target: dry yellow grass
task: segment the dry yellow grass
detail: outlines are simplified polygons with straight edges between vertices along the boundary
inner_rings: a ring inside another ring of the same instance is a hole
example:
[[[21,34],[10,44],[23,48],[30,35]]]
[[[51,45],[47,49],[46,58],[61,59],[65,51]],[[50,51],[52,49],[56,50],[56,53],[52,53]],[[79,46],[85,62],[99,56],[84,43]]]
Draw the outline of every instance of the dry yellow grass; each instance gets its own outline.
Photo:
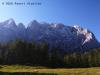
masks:
[[[0,71],[1,72],[7,72],[11,73],[18,72],[27,72],[31,73],[29,72],[34,73],[50,73],[60,75],[100,75],[100,67],[88,68],[73,68],[69,69],[65,68],[59,68],[53,69],[44,67],[36,66],[38,67],[30,66],[26,66],[14,65],[8,66],[10,65],[1,65],[0,68],[1,66]]]

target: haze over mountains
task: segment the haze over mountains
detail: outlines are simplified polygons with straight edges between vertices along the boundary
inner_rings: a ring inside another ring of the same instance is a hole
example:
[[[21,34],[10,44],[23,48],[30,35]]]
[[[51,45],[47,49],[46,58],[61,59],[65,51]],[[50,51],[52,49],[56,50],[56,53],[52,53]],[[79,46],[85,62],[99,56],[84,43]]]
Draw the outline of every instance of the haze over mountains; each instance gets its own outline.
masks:
[[[47,42],[45,43],[49,44],[50,48],[53,48],[54,47],[67,52],[69,49],[70,51],[73,50],[77,49],[82,50],[86,50],[88,49],[100,47],[100,44],[95,37],[93,33],[89,30],[81,27],[77,25],[73,26],[67,26],[63,24],[57,23],[59,24],[51,23],[53,24],[45,23],[40,23],[35,20],[34,20],[27,25],[29,26],[25,27],[22,23],[19,23],[17,26],[14,20],[12,19],[10,19],[0,23],[0,43],[2,44],[6,44],[17,39],[25,40],[26,41],[39,43],[42,42]]]

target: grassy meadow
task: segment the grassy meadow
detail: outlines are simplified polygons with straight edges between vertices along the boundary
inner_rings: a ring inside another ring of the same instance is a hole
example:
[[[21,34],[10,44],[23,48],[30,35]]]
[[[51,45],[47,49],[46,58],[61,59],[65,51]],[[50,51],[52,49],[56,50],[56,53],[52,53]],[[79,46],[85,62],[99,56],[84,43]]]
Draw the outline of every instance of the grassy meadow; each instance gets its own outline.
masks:
[[[52,68],[54,69],[45,67],[38,66],[34,67],[36,66],[29,66],[15,65],[0,65],[0,75],[19,75],[17,74],[22,75],[100,75],[100,67],[88,68]],[[10,73],[8,74],[2,74],[4,73]],[[24,73],[25,74],[20,74],[20,73]]]

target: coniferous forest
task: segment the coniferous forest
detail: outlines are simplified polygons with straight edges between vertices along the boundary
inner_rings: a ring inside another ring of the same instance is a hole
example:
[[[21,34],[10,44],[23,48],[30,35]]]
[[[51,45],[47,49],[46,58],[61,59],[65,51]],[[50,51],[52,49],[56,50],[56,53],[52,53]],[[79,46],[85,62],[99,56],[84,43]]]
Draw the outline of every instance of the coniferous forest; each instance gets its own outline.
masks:
[[[16,41],[8,43],[9,44],[4,45],[0,44],[0,62],[1,66],[2,64],[6,65],[5,64],[9,65],[14,64],[27,65],[40,66],[55,67],[95,67],[100,66],[100,48],[92,49],[88,50],[84,52],[80,52],[79,50],[75,50],[75,52],[63,53],[60,52],[62,51],[58,49],[60,48],[51,48],[53,49],[49,50],[49,45],[44,42],[36,44],[37,43],[32,43],[20,40],[16,40]]]

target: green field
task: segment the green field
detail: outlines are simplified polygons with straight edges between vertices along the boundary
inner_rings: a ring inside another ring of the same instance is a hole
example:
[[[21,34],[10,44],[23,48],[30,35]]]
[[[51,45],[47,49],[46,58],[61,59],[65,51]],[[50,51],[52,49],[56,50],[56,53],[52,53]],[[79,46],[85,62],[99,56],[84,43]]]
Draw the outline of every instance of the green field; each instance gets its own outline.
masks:
[[[100,67],[88,68],[55,68],[55,69],[44,67],[36,66],[38,67],[32,66],[28,66],[14,65],[0,65],[0,75],[19,75],[17,74],[22,75],[100,75]],[[24,73],[25,74],[20,74],[20,73]],[[6,74],[7,72],[9,74]],[[3,74],[4,72],[5,74]]]

